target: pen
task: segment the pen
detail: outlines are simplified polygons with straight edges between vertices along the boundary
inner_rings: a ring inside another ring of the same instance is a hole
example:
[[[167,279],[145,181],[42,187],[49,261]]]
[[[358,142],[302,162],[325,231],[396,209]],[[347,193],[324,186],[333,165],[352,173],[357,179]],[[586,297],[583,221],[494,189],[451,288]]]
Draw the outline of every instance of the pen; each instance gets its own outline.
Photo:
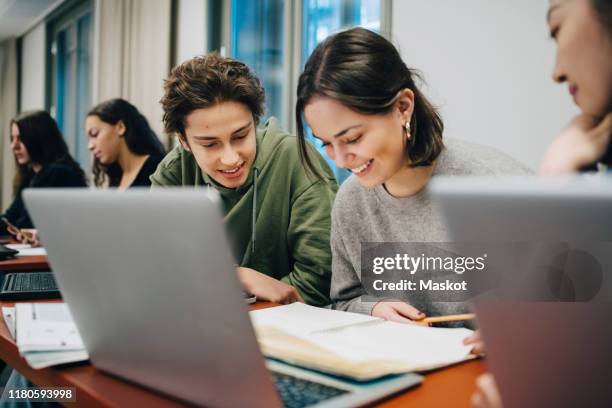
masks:
[[[417,322],[430,323],[437,323],[457,321],[471,320],[475,318],[475,314],[457,314],[455,315],[451,315],[432,317],[427,317],[423,319]]]

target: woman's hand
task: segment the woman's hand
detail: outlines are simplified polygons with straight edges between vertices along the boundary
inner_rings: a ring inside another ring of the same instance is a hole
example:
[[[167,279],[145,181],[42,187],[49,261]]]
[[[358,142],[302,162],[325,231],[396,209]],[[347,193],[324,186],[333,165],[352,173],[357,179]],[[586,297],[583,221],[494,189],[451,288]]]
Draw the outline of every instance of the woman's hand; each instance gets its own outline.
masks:
[[[244,267],[238,267],[237,270],[239,279],[246,291],[256,296],[258,300],[264,300],[276,303],[285,304],[289,304],[295,302],[304,302],[299,294],[294,287],[285,283],[268,276],[253,269]]]
[[[548,148],[540,165],[540,175],[559,175],[573,173],[586,166],[594,164],[603,157],[611,141],[612,129],[612,113],[608,113],[600,122],[590,116],[580,115],[573,119],[570,123]]]
[[[503,406],[493,375],[490,373],[485,373],[477,378],[476,383],[476,390],[472,396],[471,401],[472,408],[502,408]]]
[[[418,321],[424,319],[426,315],[414,307],[404,302],[398,301],[381,301],[376,304],[372,310],[372,316],[378,317],[387,320],[402,323],[425,325],[428,325],[425,323],[421,323]]]
[[[484,351],[484,344],[481,338],[480,332],[481,331],[477,330],[468,337],[463,340],[463,344],[466,345],[472,345],[473,347],[471,351],[472,354],[482,354]]]
[[[37,229],[21,229],[15,238],[23,244],[28,244],[34,247],[40,247],[40,242],[38,234]]]

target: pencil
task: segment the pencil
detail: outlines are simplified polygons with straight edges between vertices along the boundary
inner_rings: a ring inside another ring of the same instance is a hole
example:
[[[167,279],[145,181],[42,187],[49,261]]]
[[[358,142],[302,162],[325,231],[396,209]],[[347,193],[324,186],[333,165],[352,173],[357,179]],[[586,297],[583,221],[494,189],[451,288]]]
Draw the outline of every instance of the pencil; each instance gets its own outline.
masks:
[[[457,321],[471,320],[475,318],[475,314],[458,314],[456,315],[451,315],[432,317],[427,317],[423,319],[417,322],[430,323],[437,323]]]

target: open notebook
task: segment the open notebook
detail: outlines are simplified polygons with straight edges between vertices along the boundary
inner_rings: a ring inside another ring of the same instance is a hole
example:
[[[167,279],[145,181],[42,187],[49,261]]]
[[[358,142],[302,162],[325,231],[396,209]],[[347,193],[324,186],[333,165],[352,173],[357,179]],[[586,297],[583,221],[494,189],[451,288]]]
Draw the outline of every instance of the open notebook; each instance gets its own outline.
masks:
[[[471,346],[463,345],[462,340],[473,332],[468,329],[460,329],[435,328],[390,322],[371,316],[312,307],[301,303],[294,304],[250,312],[251,317],[262,352],[267,356],[305,367],[362,380],[374,379],[385,375],[435,369],[475,357],[470,354]]]

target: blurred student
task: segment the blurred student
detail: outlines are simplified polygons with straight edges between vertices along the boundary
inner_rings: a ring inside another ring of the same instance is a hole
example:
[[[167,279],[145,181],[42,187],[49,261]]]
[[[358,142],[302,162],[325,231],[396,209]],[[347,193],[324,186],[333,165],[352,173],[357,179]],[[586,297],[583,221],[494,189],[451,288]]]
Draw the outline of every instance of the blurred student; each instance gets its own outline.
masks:
[[[78,164],[71,156],[55,120],[46,111],[29,111],[19,115],[10,122],[11,147],[17,164],[17,171],[13,182],[14,200],[2,216],[13,226],[19,230],[19,234],[14,234],[20,240],[29,241],[30,239],[35,243],[35,238],[31,238],[30,230],[34,227],[22,199],[22,191],[27,188],[78,187],[86,187],[86,181],[85,174]],[[8,227],[3,221],[0,225],[0,234],[6,234]]]
[[[126,189],[132,187],[150,186],[151,182],[149,178],[165,155],[164,147],[144,116],[139,112],[137,108],[125,100],[117,98],[100,103],[87,114],[85,126],[89,141],[88,148],[92,152],[94,160],[92,169],[94,182],[97,187],[105,186]]]
[[[540,172],[544,174],[559,174],[570,173],[593,167],[597,163],[612,165],[612,149],[611,145],[612,129],[612,0],[551,0],[548,16],[551,37],[556,40],[557,48],[556,62],[553,71],[553,79],[560,83],[567,83],[569,92],[581,112],[557,138],[549,147],[541,163]]]
[[[454,139],[443,141],[443,123],[438,113],[416,85],[417,74],[405,64],[395,47],[382,36],[362,28],[354,28],[331,36],[318,45],[309,58],[298,84],[296,114],[301,158],[306,167],[316,174],[306,142],[303,117],[338,167],[349,169],[353,174],[341,186],[333,206],[331,240],[333,257],[332,270],[331,298],[336,309],[364,313],[394,321],[409,323],[430,315],[442,315],[462,312],[466,308],[464,302],[437,302],[426,293],[416,293],[410,297],[410,303],[395,301],[361,301],[366,292],[361,281],[361,242],[443,242],[448,241],[441,212],[434,207],[426,189],[427,184],[435,175],[473,175],[525,173],[528,169],[498,150]]]
[[[553,79],[559,83],[567,82],[570,93],[581,112],[549,147],[541,164],[540,173],[546,175],[574,173],[599,162],[610,165],[611,161],[610,148],[612,133],[612,0],[551,0],[547,16],[551,37],[555,40],[557,48],[556,62],[553,71]],[[472,406],[476,408],[501,408],[503,404],[494,379],[490,372],[478,377],[476,384],[477,388],[472,398]],[[478,349],[483,350],[483,344],[477,343]]]
[[[173,69],[164,86],[165,94],[161,101],[164,111],[164,123],[167,132],[178,136],[180,144],[167,155],[151,178],[153,186],[209,186],[220,194],[225,214],[225,222],[234,246],[234,253],[239,264],[238,275],[245,289],[261,299],[282,303],[301,301],[314,305],[325,305],[329,303],[331,253],[329,245],[330,211],[337,187],[331,171],[321,156],[310,146],[314,165],[325,177],[316,180],[308,177],[298,159],[296,138],[283,131],[273,117],[261,126],[259,122],[264,110],[264,91],[258,78],[241,62],[214,54],[190,59]]]

